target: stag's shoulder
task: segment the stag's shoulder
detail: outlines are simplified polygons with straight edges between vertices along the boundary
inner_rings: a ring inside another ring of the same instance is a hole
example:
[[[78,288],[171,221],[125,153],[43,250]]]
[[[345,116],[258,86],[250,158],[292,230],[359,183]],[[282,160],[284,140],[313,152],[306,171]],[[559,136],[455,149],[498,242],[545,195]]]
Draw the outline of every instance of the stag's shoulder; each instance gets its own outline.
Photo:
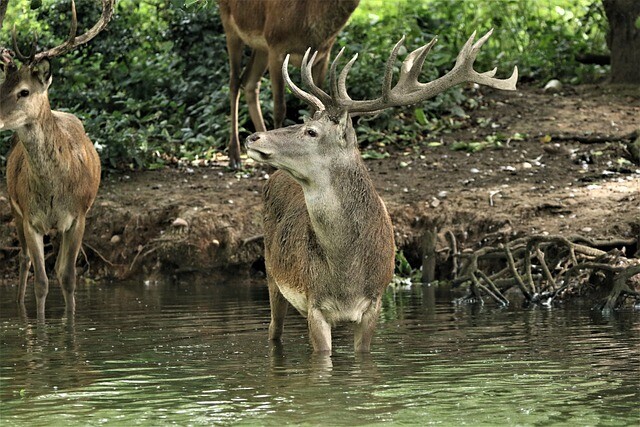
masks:
[[[301,187],[288,173],[281,171],[276,171],[269,179],[265,185],[263,194],[264,208],[263,212],[264,216],[265,227],[269,229],[273,227],[301,227],[306,230],[306,224],[309,220],[304,194]]]

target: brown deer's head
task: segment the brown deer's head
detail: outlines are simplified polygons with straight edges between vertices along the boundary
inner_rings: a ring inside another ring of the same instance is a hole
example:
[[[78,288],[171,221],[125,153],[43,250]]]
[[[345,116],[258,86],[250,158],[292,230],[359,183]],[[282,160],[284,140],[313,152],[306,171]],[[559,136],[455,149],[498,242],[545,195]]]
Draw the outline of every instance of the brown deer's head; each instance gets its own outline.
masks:
[[[48,97],[48,89],[52,81],[50,60],[45,57],[36,62],[22,65],[19,69],[12,61],[8,63],[3,60],[1,65],[3,74],[3,79],[0,88],[0,130],[13,130],[30,124],[41,116],[42,108],[49,108]]]
[[[115,0],[102,0],[103,11],[99,21],[83,35],[76,37],[77,19],[75,1],[71,0],[71,12],[72,16],[69,36],[63,44],[42,52],[38,52],[35,40],[28,56],[21,54],[17,44],[15,26],[12,33],[14,50],[0,49],[0,68],[2,73],[0,77],[0,130],[14,130],[31,124],[41,119],[43,112],[51,110],[48,99],[48,89],[52,81],[52,69],[50,59],[65,53],[80,45],[88,42],[104,29],[112,16]],[[18,67],[14,61],[15,56],[22,64]]]

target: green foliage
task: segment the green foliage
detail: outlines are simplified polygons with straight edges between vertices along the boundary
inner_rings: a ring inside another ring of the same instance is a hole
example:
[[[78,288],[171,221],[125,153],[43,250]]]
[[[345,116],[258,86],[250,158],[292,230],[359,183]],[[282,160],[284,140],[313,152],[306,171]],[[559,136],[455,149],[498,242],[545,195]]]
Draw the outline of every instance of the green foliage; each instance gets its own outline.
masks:
[[[72,112],[82,119],[89,135],[99,148],[105,169],[157,167],[167,163],[188,162],[209,158],[225,149],[229,130],[228,67],[225,39],[216,2],[211,0],[120,0],[109,28],[87,45],[53,61],[54,82],[50,91],[51,104],[55,109]],[[593,66],[577,65],[574,59],[578,53],[604,51],[605,18],[598,0],[543,0],[532,2],[517,0],[472,1],[456,0],[363,0],[345,29],[340,34],[335,48],[346,46],[348,55],[358,51],[359,57],[351,71],[348,82],[349,92],[354,99],[378,97],[386,59],[393,46],[402,35],[406,35],[406,48],[413,50],[439,34],[439,41],[427,59],[421,81],[433,80],[450,69],[460,48],[474,29],[480,34],[494,27],[496,32],[485,45],[476,62],[478,70],[487,70],[499,65],[499,77],[506,77],[515,63],[520,67],[521,82],[532,81],[542,85],[550,76],[577,82],[597,78],[604,69]],[[373,118],[359,118],[357,128],[366,157],[377,158],[384,155],[384,146],[411,146],[459,124],[469,110],[478,107],[477,96],[467,97],[464,88],[458,87],[414,107],[388,110]],[[61,43],[69,30],[69,0],[11,0],[1,35],[0,44],[10,44],[9,30],[15,23],[23,50],[28,50],[30,33],[38,32],[41,46],[48,47]],[[97,21],[100,11],[96,0],[77,0],[80,33]],[[287,123],[297,122],[308,107],[289,95]],[[270,121],[271,105],[269,85],[266,80],[260,93],[266,121]],[[240,122],[241,138],[253,129],[246,108],[241,101]],[[0,157],[8,152],[9,132],[0,135]]]
[[[420,283],[422,279],[422,273],[421,269],[414,269],[410,264],[402,251],[396,251],[396,257],[394,277],[392,284],[397,285],[409,285],[413,283]]]

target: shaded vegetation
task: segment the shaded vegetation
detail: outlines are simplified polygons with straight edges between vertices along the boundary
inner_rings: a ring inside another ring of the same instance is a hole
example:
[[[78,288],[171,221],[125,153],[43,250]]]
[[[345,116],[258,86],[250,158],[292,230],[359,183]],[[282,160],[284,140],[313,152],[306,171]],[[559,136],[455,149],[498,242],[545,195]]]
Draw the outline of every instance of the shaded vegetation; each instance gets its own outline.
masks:
[[[113,20],[106,31],[89,44],[55,61],[51,100],[54,109],[72,112],[80,117],[101,155],[105,169],[157,168],[167,164],[203,162],[224,151],[228,137],[228,68],[224,34],[215,1],[120,0]],[[497,29],[477,60],[477,68],[484,70],[499,66],[499,77],[505,77],[514,64],[518,65],[522,74],[521,82],[542,85],[550,78],[561,78],[572,83],[588,82],[602,77],[606,69],[601,66],[577,64],[575,58],[579,53],[605,51],[606,22],[598,0],[562,0],[531,2],[512,0],[488,1],[438,0],[404,1],[364,0],[340,36],[335,49],[347,45],[347,53],[359,52],[360,56],[350,74],[350,93],[355,98],[373,97],[378,93],[384,63],[393,45],[403,33],[407,36],[407,49],[414,49],[438,34],[440,39],[424,68],[424,80],[436,78],[450,68],[460,47],[472,31],[484,32],[493,27]],[[466,88],[457,88],[414,108],[396,109],[357,123],[362,142],[370,156],[384,155],[384,145],[429,144],[437,134],[457,125],[469,109],[480,107],[478,94],[468,97]],[[37,30],[42,47],[59,43],[68,32],[69,4],[68,0],[12,0],[1,35],[2,44],[10,44],[9,30],[15,22],[23,49],[28,51],[29,34]],[[96,21],[100,7],[93,0],[77,0],[80,32]],[[288,120],[297,121],[305,106],[291,96]],[[240,134],[245,135],[252,130],[247,110],[242,106],[240,117]],[[269,84],[265,81],[261,95],[267,120],[270,113]],[[5,132],[0,140],[0,156],[5,157],[9,147],[9,135]]]

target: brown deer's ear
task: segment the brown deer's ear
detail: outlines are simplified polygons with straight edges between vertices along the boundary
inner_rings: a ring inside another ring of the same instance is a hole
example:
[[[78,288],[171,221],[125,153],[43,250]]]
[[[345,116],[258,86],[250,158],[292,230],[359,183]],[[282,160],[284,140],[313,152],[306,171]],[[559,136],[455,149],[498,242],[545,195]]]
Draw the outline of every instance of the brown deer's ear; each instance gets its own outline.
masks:
[[[33,76],[39,80],[43,85],[48,87],[50,85],[52,78],[51,68],[51,64],[49,59],[45,57],[37,62],[35,64],[31,65],[32,71]]]
[[[9,72],[17,69],[13,60],[13,52],[5,48],[0,48],[0,71],[3,75],[0,75],[0,79],[4,80]]]

